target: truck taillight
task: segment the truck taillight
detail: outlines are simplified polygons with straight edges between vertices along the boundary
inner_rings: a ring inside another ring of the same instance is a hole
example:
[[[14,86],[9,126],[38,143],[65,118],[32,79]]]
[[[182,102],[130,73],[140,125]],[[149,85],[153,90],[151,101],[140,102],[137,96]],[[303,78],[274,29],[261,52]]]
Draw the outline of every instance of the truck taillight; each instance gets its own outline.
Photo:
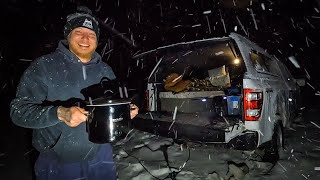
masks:
[[[255,90],[251,89],[244,89],[244,110],[245,120],[250,121],[257,121],[259,118],[261,114],[262,107],[263,101],[263,95],[262,91]]]

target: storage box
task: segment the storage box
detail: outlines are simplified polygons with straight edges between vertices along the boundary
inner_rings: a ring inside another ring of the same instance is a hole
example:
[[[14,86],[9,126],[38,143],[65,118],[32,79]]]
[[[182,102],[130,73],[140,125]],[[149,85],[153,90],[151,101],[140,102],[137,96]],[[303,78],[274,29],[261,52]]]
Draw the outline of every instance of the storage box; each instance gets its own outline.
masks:
[[[213,98],[213,111],[214,111],[216,115],[223,116],[237,115],[241,115],[241,100],[240,96],[218,96]]]
[[[240,115],[241,109],[241,107],[240,96],[226,96],[228,111],[227,110],[229,116],[230,115]]]
[[[173,112],[176,106],[177,106],[178,113],[179,112],[189,113],[200,112],[206,112],[212,110],[213,104],[212,98],[216,96],[220,96],[225,95],[223,91],[199,91],[195,92],[185,92],[174,94],[171,92],[160,92],[159,96],[161,104],[161,111],[164,111]]]

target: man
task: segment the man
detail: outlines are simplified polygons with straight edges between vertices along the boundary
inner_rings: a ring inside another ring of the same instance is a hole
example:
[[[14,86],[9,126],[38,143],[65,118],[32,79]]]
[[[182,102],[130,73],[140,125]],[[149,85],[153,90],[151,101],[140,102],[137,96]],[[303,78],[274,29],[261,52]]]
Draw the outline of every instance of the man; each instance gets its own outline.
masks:
[[[17,91],[16,97],[11,103],[11,116],[12,120],[16,125],[33,129],[33,145],[40,153],[35,165],[35,172],[37,179],[61,179],[65,180],[70,179],[116,179],[116,174],[115,167],[112,156],[112,148],[110,144],[94,144],[88,140],[88,135],[86,131],[86,122],[88,112],[84,109],[73,104],[63,105],[71,99],[85,99],[80,91],[88,86],[99,83],[102,78],[106,77],[110,79],[115,79],[115,76],[111,68],[101,60],[101,56],[95,52],[98,43],[99,31],[98,23],[94,17],[89,13],[80,12],[68,16],[64,30],[65,40],[60,41],[56,51],[52,53],[36,59],[24,73],[20,81]],[[134,118],[138,112],[138,107],[131,104],[131,118]]]

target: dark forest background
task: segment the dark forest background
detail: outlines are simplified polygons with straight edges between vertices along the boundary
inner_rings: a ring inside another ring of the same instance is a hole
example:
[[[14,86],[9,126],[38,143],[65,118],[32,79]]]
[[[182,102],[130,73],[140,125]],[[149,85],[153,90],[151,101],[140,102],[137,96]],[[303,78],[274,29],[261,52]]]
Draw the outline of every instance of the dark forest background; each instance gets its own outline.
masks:
[[[304,105],[308,108],[320,105],[319,91],[320,81],[319,71],[320,61],[320,0],[110,0],[106,1],[100,0],[2,0],[0,4],[0,125],[0,179],[32,179],[30,173],[36,154],[31,146],[30,131],[13,125],[9,117],[9,104],[14,96],[20,76],[32,60],[55,49],[59,40],[63,38],[63,27],[68,14],[74,12],[78,5],[84,5],[92,9],[94,15],[104,22],[100,25],[101,34],[98,52],[103,56],[103,60],[111,66],[119,78],[133,88],[143,88],[146,79],[156,62],[136,62],[132,56],[157,47],[184,41],[190,41],[207,38],[226,36],[231,32],[236,32],[248,38],[264,48],[268,49],[269,53],[275,55],[286,64],[296,78],[306,78],[307,84],[303,90],[304,98]],[[287,57],[294,56],[300,64],[300,69],[295,68]],[[113,27],[113,31],[105,27]]]
[[[118,78],[132,88],[145,89],[145,81],[156,62],[137,62],[132,56],[158,47],[180,42],[216,37],[228,36],[230,32],[236,32],[248,38],[264,48],[284,62],[296,78],[305,78],[307,82],[304,92],[306,106],[312,106],[320,103],[319,92],[319,81],[318,68],[320,64],[320,38],[319,34],[320,24],[320,0],[314,0],[185,0],[112,0],[106,1],[98,0],[94,1],[84,0],[3,0],[0,5],[1,18],[0,39],[0,95],[5,110],[15,93],[15,89],[19,81],[20,76],[31,61],[40,56],[49,53],[55,49],[59,40],[63,39],[63,27],[68,14],[75,12],[77,6],[82,5],[89,7],[100,21],[101,35],[97,51],[102,55],[104,61],[108,63],[114,70]],[[289,61],[289,57],[294,57],[300,64],[301,68],[297,68]]]

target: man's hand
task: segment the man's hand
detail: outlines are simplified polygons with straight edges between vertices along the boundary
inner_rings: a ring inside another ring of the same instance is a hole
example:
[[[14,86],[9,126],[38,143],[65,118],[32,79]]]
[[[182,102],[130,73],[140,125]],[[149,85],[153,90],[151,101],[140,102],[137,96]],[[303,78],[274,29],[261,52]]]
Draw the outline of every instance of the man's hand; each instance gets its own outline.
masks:
[[[139,110],[139,108],[134,104],[130,104],[130,118],[132,119],[138,114]]]
[[[83,110],[85,109],[75,106],[68,108],[64,108],[66,107],[59,106],[57,110],[57,113],[58,119],[62,121],[66,124],[71,127],[75,127],[79,125],[81,123],[86,121],[87,119],[87,114],[90,112]]]

